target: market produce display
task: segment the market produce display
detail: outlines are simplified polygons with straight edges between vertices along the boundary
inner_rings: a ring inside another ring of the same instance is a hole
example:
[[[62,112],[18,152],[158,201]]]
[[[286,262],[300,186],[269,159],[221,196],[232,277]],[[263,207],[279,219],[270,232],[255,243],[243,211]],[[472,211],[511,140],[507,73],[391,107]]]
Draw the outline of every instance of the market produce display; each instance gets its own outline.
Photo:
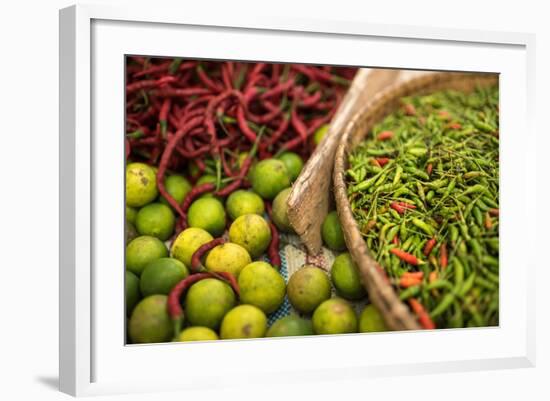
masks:
[[[499,324],[499,96],[497,85],[467,93],[447,90],[426,95],[402,98],[400,109],[380,121],[348,157],[349,168],[346,172],[348,198],[354,218],[371,253],[403,301],[407,303],[423,328],[442,328],[492,326]],[[370,326],[362,322],[362,328]]]
[[[355,68],[304,65],[200,61],[175,58],[128,57],[126,69],[126,270],[126,299],[129,343],[188,341],[357,332],[357,318],[348,302],[340,298],[322,306],[316,326],[311,319],[318,306],[331,298],[331,279],[319,266],[305,266],[288,286],[281,272],[280,235],[294,232],[288,220],[286,199],[305,162],[319,142],[356,72]],[[341,276],[355,297],[364,297],[355,267],[348,261]],[[341,231],[334,213],[327,225],[328,241],[343,250]],[[269,323],[290,295],[299,307],[294,313]],[[310,273],[316,282],[308,283]],[[305,295],[300,293],[302,287],[308,291]],[[347,312],[340,317],[341,307]]]

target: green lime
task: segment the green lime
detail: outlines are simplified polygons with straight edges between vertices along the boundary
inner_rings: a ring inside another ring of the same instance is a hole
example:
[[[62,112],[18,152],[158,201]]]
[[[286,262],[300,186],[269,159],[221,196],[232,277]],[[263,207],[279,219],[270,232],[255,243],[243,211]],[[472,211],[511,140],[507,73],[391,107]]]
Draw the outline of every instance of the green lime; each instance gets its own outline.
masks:
[[[357,300],[362,298],[367,294],[361,282],[359,271],[348,252],[346,252],[337,256],[334,261],[331,270],[331,276],[332,282],[338,293],[344,298],[351,300]]]
[[[180,205],[192,187],[187,179],[180,175],[172,175],[164,179],[164,185],[166,190],[176,201]],[[165,197],[161,196],[160,198],[160,202],[169,206],[171,205],[168,202]]]
[[[213,237],[206,231],[200,228],[190,227],[180,233],[173,243],[171,250],[171,256],[181,261],[185,266],[190,267],[191,265],[191,260],[194,253],[199,247],[213,240]]]
[[[331,211],[326,217],[323,222],[322,227],[322,237],[325,244],[332,250],[337,251],[341,251],[346,249],[346,246],[340,222],[336,211]]]
[[[132,312],[128,326],[129,336],[132,343],[152,343],[167,342],[171,340],[173,333],[173,325],[167,310],[167,296],[163,295],[152,295],[145,298],[138,303]]]
[[[287,169],[291,182],[295,181],[298,177],[304,165],[302,158],[298,154],[291,152],[285,152],[280,155],[277,158],[282,161],[285,165]]]
[[[220,331],[220,337],[224,339],[259,338],[265,335],[267,328],[267,318],[262,310],[252,305],[239,305],[228,312],[223,319]]]
[[[131,222],[127,221],[126,220],[125,227],[125,244],[127,244],[134,239],[139,235],[135,227]]]
[[[173,234],[175,223],[175,217],[170,207],[161,203],[151,203],[140,209],[136,218],[136,228],[141,235],[148,235],[156,237],[164,241],[170,238]]]
[[[207,327],[193,326],[195,327],[189,327],[183,330],[179,335],[176,340],[181,342],[194,341],[205,341],[218,340],[219,338],[215,331]]]
[[[224,316],[236,303],[235,295],[231,287],[226,283],[220,280],[213,278],[208,278],[202,280],[191,286],[187,294],[185,301],[185,317],[191,326],[202,326],[210,328],[214,330],[218,329]]]
[[[153,201],[157,197],[158,193],[156,181],[156,173],[151,167],[143,163],[131,163],[126,166],[126,205],[133,207],[141,207]]]
[[[133,224],[135,223],[135,221],[137,214],[138,210],[135,208],[128,206],[126,206],[125,217],[126,215],[126,221],[127,221]]]
[[[311,321],[306,319],[301,318],[296,315],[288,315],[276,321],[268,330],[265,337],[279,337],[292,336],[313,335],[313,329]]]
[[[127,270],[125,272],[125,298],[127,315],[130,316],[132,311],[141,298],[139,287],[139,278],[133,273]]]
[[[389,331],[382,316],[377,308],[372,304],[368,304],[362,311],[359,318],[359,332],[363,333],[366,332],[376,332]]]
[[[284,300],[286,289],[285,281],[281,274],[268,263],[262,261],[258,261],[249,264],[243,268],[238,278],[238,282],[240,290],[240,299],[242,303],[254,305],[258,307],[267,314],[271,313],[278,309]]]
[[[330,125],[326,124],[320,127],[315,131],[313,139],[315,144],[315,145],[319,145],[319,144],[326,134],[328,132],[329,126]]]
[[[288,206],[287,204],[289,195],[290,195],[292,188],[286,188],[279,193],[275,198],[272,203],[272,218],[274,223],[278,229],[284,232],[291,233],[295,233],[290,223],[288,216]]]
[[[126,248],[126,268],[135,274],[140,276],[147,264],[157,259],[168,256],[168,252],[165,244],[156,237],[148,236],[139,236],[131,241]]]
[[[231,243],[224,243],[213,248],[208,254],[205,261],[205,266],[207,270],[215,272],[228,272],[233,274],[237,279],[240,273],[245,266],[252,262],[251,258],[246,249],[237,244]]]
[[[140,284],[141,293],[145,296],[156,294],[161,294],[168,295],[174,286],[189,275],[189,272],[185,265],[180,261],[176,259],[167,257],[155,260],[147,265],[141,275]]]
[[[290,277],[287,288],[287,292],[289,300],[293,307],[300,312],[305,313],[312,313],[318,305],[331,297],[331,286],[330,281],[326,273],[317,267],[309,265],[304,265],[301,269],[297,271]]]
[[[245,248],[253,259],[255,259],[262,255],[269,245],[271,241],[271,231],[269,226],[263,217],[255,214],[247,214],[238,217],[231,225],[229,231],[229,235],[230,241],[239,245]]]
[[[242,190],[237,190],[229,195],[226,202],[226,209],[231,219],[234,220],[238,217],[247,214],[254,214],[263,215],[264,211],[265,211],[264,202],[261,197],[252,191]]]
[[[285,165],[281,160],[275,159],[264,159],[257,164],[254,168],[251,175],[251,182],[253,190],[261,196],[262,198],[271,200],[282,190],[290,186],[291,183],[288,171]]]
[[[216,183],[217,179],[216,176],[208,174],[206,174],[202,176],[196,181],[196,184],[197,186],[202,184],[209,183]]]
[[[355,312],[348,302],[340,298],[333,298],[325,301],[316,308],[313,314],[312,320],[314,332],[317,334],[333,334],[356,333],[358,328],[357,319]]]
[[[189,226],[201,228],[207,231],[212,235],[216,237],[221,236],[225,230],[226,220],[226,214],[223,205],[219,200],[212,197],[213,198],[201,198],[194,201],[189,208],[187,217]]]

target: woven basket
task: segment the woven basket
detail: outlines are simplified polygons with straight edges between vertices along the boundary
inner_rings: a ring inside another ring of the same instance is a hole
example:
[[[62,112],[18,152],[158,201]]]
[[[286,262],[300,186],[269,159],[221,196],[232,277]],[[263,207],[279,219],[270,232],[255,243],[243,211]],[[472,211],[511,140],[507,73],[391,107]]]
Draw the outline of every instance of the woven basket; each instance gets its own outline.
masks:
[[[387,279],[383,271],[375,260],[362,237],[358,226],[353,217],[352,211],[347,196],[347,189],[344,177],[348,165],[347,161],[348,155],[364,138],[371,130],[373,126],[398,108],[402,97],[428,94],[436,91],[448,89],[470,92],[479,86],[487,86],[497,84],[499,75],[493,74],[469,73],[433,73],[414,78],[402,83],[398,83],[377,94],[370,102],[365,104],[350,120],[346,126],[336,153],[333,175],[335,199],[347,246],[360,271],[362,281],[369,294],[370,300],[379,310],[389,328],[393,330],[411,330],[420,329],[416,318],[399,298],[397,294]]]

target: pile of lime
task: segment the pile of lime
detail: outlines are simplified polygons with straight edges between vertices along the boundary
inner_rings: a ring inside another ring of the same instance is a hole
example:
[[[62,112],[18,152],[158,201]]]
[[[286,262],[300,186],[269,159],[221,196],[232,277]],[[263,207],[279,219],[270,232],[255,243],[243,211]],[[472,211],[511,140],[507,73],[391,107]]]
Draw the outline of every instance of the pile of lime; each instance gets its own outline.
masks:
[[[126,249],[125,302],[128,319],[127,333],[130,343],[208,341],[226,339],[334,334],[385,330],[384,322],[377,310],[370,304],[357,316],[351,302],[367,298],[359,273],[349,254],[345,252],[337,256],[330,274],[313,265],[306,265],[292,275],[287,284],[281,272],[269,263],[269,248],[272,241],[271,221],[279,232],[294,233],[288,217],[288,200],[291,194],[291,185],[297,178],[303,166],[303,159],[295,153],[285,152],[273,158],[256,161],[248,175],[249,189],[238,189],[224,197],[208,193],[196,197],[187,210],[187,228],[180,229],[177,209],[173,205],[173,200],[181,205],[194,186],[210,183],[223,187],[215,170],[202,171],[191,165],[186,173],[168,173],[164,178],[164,188],[173,199],[169,202],[158,190],[156,167],[141,163],[128,163],[126,170]],[[199,270],[212,275],[190,285],[181,297],[184,319],[179,331],[173,332],[175,326],[168,313],[168,296],[175,286],[193,275],[192,260],[196,251],[216,238],[224,237],[224,242],[210,248],[201,258]],[[345,250],[345,243],[337,214],[331,211],[322,225],[322,237],[326,246],[337,253]],[[294,310],[293,314],[276,319],[286,298]],[[219,273],[230,273],[241,290],[238,296],[232,287]],[[271,215],[267,215],[266,201],[271,204]]]

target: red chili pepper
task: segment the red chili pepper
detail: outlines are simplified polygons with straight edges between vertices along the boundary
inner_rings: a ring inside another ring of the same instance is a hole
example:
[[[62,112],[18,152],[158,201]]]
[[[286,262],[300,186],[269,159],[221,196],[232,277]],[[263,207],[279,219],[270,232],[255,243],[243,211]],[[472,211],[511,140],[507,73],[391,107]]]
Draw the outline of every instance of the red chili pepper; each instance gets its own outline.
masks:
[[[436,271],[432,271],[431,273],[430,271],[429,278],[429,283],[432,283],[437,280],[438,275]]]
[[[447,267],[448,263],[447,247],[446,242],[444,242],[441,244],[440,251],[440,265],[442,269],[445,269]]]
[[[431,163],[429,163],[426,168],[426,171],[428,175],[431,175],[433,168],[433,164]]]
[[[393,131],[383,131],[377,135],[377,140],[382,141],[388,140],[392,138],[393,138],[394,135]]]
[[[453,123],[449,123],[447,126],[452,129],[458,129],[462,128],[462,125],[460,123],[456,122],[451,122]]]
[[[272,266],[276,268],[276,269],[280,269],[281,265],[281,260],[279,252],[279,234],[274,224],[270,221],[269,223],[271,232],[271,241],[268,248],[268,256],[271,262]]]
[[[191,259],[191,263],[190,270],[195,273],[200,271],[202,266],[201,260],[204,254],[219,245],[220,245],[226,242],[223,238],[216,238],[200,246],[193,254]]]
[[[495,216],[498,217],[499,215],[499,209],[493,208],[491,209],[489,209],[488,212],[491,216]]]
[[[392,242],[393,244],[398,245],[399,243],[399,239],[397,234],[393,237]]]
[[[290,120],[293,127],[295,129],[299,136],[302,143],[305,143],[307,139],[308,134],[307,133],[307,129],[305,125],[302,120],[298,117],[295,107],[292,107]]]
[[[417,316],[420,324],[422,328],[427,329],[434,329],[436,328],[435,324],[430,317],[420,302],[413,298],[410,298],[408,301],[410,306],[413,311]]]
[[[391,202],[390,207],[395,210],[400,214],[404,214],[405,212],[405,208],[396,202],[394,201],[395,202]]]
[[[415,256],[400,249],[396,248],[392,248],[391,250],[390,248],[390,252],[405,262],[410,264],[416,266],[420,264],[420,262]]]
[[[412,116],[416,115],[416,111],[415,106],[409,103],[404,105],[404,111],[406,115]]]
[[[490,230],[492,227],[493,226],[491,218],[489,213],[487,212],[485,215],[485,220],[484,224],[486,229]]]
[[[380,157],[375,159],[379,166],[382,167],[387,164],[390,160],[389,158],[385,157]]]
[[[401,277],[399,281],[399,286],[403,288],[408,288],[408,287],[420,285],[422,283],[422,279],[419,279],[414,277],[404,276],[406,277]]]
[[[427,256],[430,254],[436,244],[436,237],[432,238],[427,241],[423,250],[424,255]]]

